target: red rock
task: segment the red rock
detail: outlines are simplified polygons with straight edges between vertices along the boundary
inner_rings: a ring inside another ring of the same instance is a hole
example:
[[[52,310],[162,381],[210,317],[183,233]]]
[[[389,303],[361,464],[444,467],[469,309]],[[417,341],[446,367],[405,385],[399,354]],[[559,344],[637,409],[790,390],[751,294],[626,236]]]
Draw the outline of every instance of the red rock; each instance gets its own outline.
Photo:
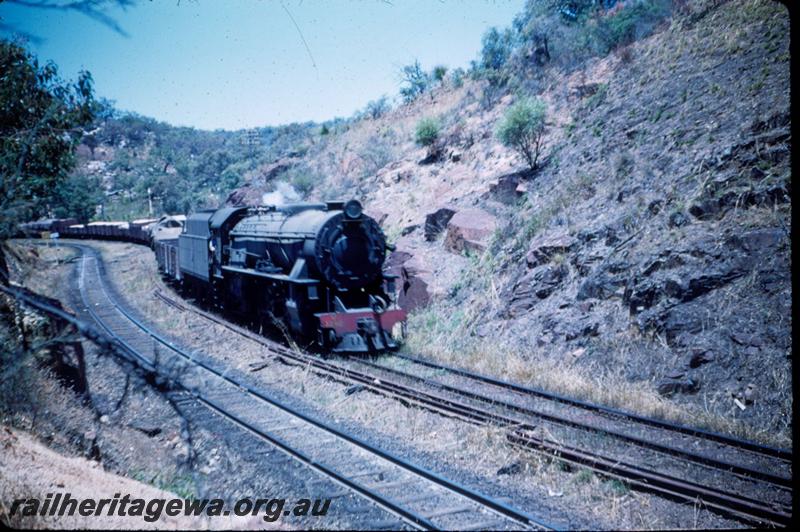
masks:
[[[387,260],[385,266],[387,273],[398,275],[397,283],[398,293],[398,303],[400,307],[409,312],[428,305],[431,299],[431,295],[428,288],[432,279],[432,275],[410,251],[398,249],[391,254]]]
[[[460,254],[463,250],[484,251],[497,226],[496,219],[493,215],[478,209],[467,209],[456,213],[448,223],[444,245],[446,250]]]
[[[399,306],[409,312],[426,306],[430,303],[431,295],[428,288],[431,281],[431,272],[424,269],[418,260],[412,258],[402,267],[400,280],[402,281],[398,298],[398,302]]]
[[[424,238],[428,241],[433,241],[441,232],[445,230],[451,218],[455,215],[456,211],[454,208],[445,207],[441,207],[434,212],[427,215],[426,218],[424,228]]]
[[[254,206],[261,205],[264,189],[260,187],[256,187],[246,183],[245,185],[236,189],[231,192],[225,201],[225,206]]]

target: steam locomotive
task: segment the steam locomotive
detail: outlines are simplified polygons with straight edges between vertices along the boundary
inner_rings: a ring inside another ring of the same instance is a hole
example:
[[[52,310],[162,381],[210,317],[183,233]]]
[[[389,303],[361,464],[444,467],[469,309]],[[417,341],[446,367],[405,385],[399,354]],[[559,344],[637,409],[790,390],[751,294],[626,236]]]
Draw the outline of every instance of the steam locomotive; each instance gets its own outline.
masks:
[[[325,350],[351,353],[384,351],[398,347],[397,338],[405,335],[406,314],[394,301],[396,276],[385,274],[382,269],[388,247],[383,233],[375,220],[364,214],[360,202],[351,200],[347,202],[302,203],[279,206],[231,207],[201,211],[189,215],[178,238],[154,241],[154,247],[160,271],[191,294],[208,299],[212,304],[261,328],[288,329],[296,338],[309,339]]]

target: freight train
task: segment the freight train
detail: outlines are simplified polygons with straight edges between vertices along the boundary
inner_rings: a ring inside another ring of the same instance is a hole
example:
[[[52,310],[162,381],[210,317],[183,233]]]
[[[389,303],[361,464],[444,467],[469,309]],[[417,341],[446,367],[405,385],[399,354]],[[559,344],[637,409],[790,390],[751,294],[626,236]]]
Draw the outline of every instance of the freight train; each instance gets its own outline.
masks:
[[[196,212],[186,217],[180,229],[167,230],[177,219],[173,217],[127,223],[107,222],[83,225],[50,220],[48,229],[27,224],[26,232],[57,231],[60,237],[122,240],[149,245],[153,248],[160,272],[185,293],[202,300],[262,330],[276,329],[289,332],[294,338],[334,353],[373,353],[397,348],[406,331],[406,314],[397,304],[395,298],[395,276],[382,271],[389,246],[377,222],[365,214],[359,201],[351,200],[346,202],[306,203],[252,207],[227,207]]]

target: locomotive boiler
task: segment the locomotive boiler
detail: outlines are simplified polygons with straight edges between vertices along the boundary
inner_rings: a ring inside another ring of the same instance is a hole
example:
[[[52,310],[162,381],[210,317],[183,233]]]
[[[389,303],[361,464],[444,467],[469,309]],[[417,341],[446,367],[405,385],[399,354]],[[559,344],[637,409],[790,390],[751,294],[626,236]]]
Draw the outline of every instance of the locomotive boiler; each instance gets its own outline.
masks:
[[[197,212],[188,217],[177,243],[178,268],[176,275],[187,288],[199,294],[209,294],[216,305],[258,326],[285,329],[297,337],[311,339],[324,348],[336,352],[373,352],[397,347],[396,336],[404,334],[406,314],[394,302],[395,276],[382,273],[387,247],[384,234],[374,219],[364,214],[358,200],[345,202],[303,203],[280,206],[237,207]]]

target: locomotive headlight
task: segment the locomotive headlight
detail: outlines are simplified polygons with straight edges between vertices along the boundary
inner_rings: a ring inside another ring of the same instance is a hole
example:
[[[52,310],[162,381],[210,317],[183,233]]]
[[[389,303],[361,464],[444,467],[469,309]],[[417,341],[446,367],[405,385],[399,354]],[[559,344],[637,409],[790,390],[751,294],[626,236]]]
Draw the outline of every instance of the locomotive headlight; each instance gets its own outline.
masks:
[[[344,206],[343,210],[346,217],[352,220],[358,219],[361,215],[363,210],[362,205],[357,200],[353,199],[348,201]]]

